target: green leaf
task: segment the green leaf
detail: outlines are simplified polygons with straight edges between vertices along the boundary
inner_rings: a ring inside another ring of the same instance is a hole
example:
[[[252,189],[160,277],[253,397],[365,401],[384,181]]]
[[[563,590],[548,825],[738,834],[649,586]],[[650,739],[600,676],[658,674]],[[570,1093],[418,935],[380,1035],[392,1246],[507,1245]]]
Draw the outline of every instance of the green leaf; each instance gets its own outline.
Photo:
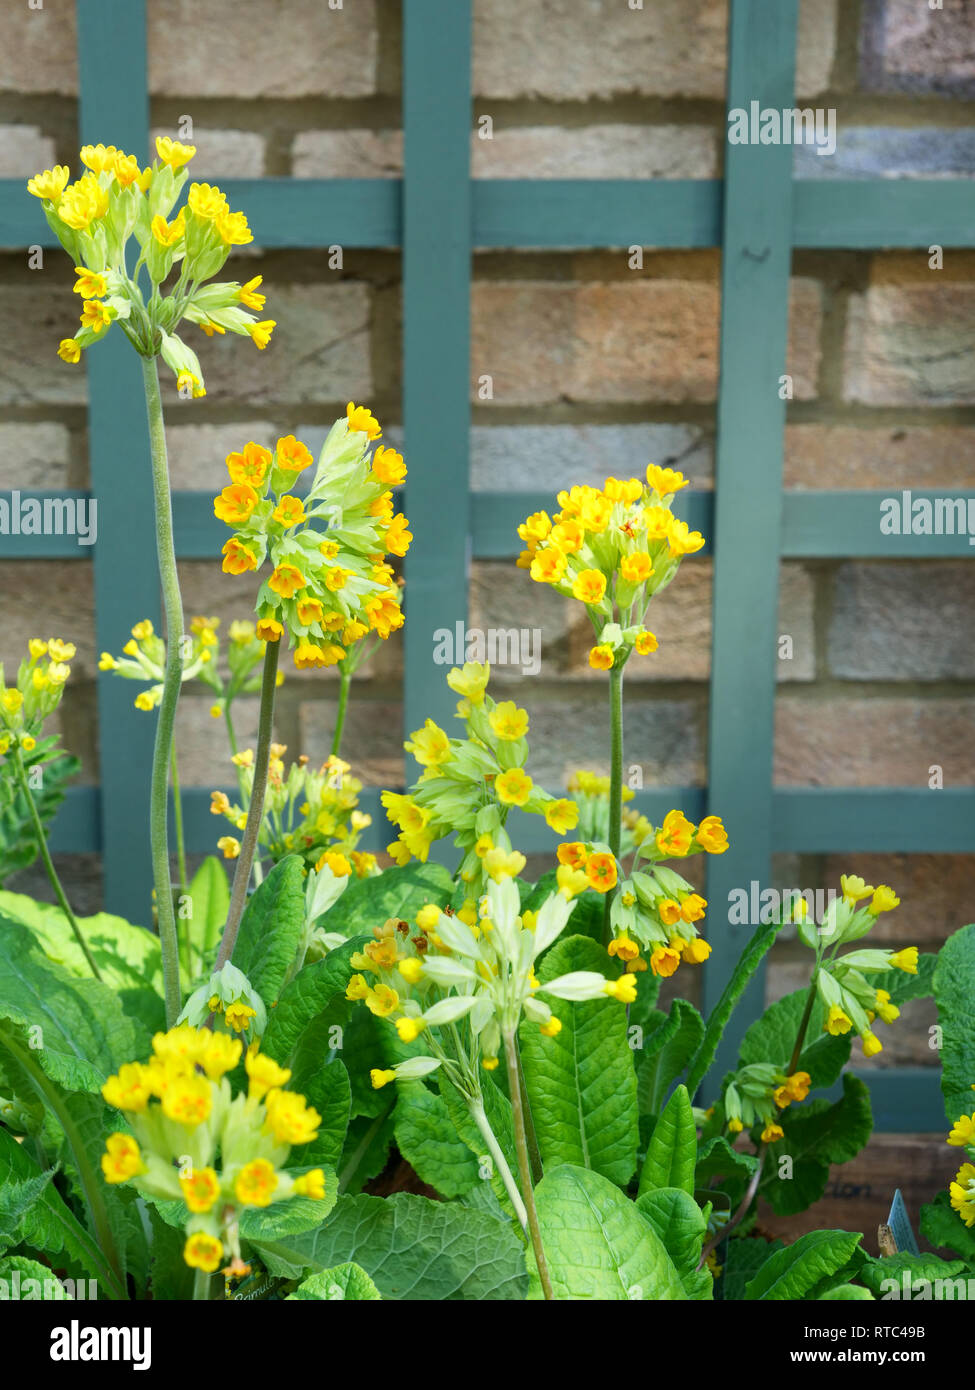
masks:
[[[317,1229],[279,1241],[254,1241],[255,1246],[271,1273],[293,1278],[299,1271],[320,1272],[351,1261],[360,1265],[373,1280],[383,1299],[425,1301],[523,1299],[527,1288],[524,1247],[510,1227],[485,1213],[402,1193],[386,1199],[362,1195],[341,1197],[331,1215]]]
[[[682,1282],[688,1299],[707,1300],[713,1298],[713,1279],[708,1268],[698,1268],[707,1227],[704,1215],[696,1201],[681,1188],[667,1187],[644,1193],[636,1202],[637,1209],[650,1223],[663,1244]]]
[[[41,1196],[54,1175],[54,1170],[50,1169],[19,1180],[8,1180],[0,1190],[0,1243],[7,1247],[18,1243],[17,1232],[26,1213]]]
[[[428,903],[444,906],[450,902],[453,889],[453,878],[441,864],[411,864],[401,867],[392,867],[375,876],[352,881],[334,905],[324,916],[321,923],[327,931],[343,933],[347,936],[360,934],[371,935],[372,929],[392,917],[413,922],[421,907]]]
[[[746,1287],[744,1297],[749,1300],[800,1300],[821,1280],[843,1267],[851,1257],[862,1239],[862,1234],[831,1230],[809,1232],[792,1244],[772,1255],[762,1266]]]
[[[808,996],[807,988],[795,991],[770,1006],[748,1029],[742,1041],[739,1058],[739,1066],[770,1062],[784,1069],[789,1065]],[[825,1008],[817,996],[806,1033],[807,1042],[800,1056],[797,1068],[810,1074],[812,1088],[827,1087],[835,1083],[850,1055],[852,1034],[833,1036],[823,1032]]]
[[[347,1263],[313,1275],[303,1281],[285,1301],[299,1300],[372,1301],[381,1300],[381,1295],[369,1275],[356,1263]]]
[[[873,1296],[868,1289],[858,1285],[846,1283],[836,1286],[819,1295],[818,1301],[873,1301]]]
[[[123,1063],[148,1054],[150,1044],[143,1028],[123,1011],[116,993],[107,985],[93,978],[80,979],[45,957],[30,929],[13,919],[0,917],[0,1015],[26,1031],[26,1044],[45,1073],[67,1089],[97,1091],[107,1077]]]
[[[146,1204],[152,1233],[149,1284],[153,1301],[188,1301],[192,1299],[194,1284],[194,1271],[186,1263],[183,1257],[186,1236],[181,1223],[178,1227],[171,1226],[154,1206]]]
[[[974,1108],[972,1085],[975,1080],[975,1031],[972,1027],[972,999],[975,994],[975,925],[968,925],[955,932],[942,946],[934,976],[934,994],[937,1002],[939,1023],[943,1030],[941,1053],[942,1074],[941,1081],[947,1119],[952,1125],[959,1116],[972,1114]]]
[[[240,1233],[243,1238],[255,1244],[282,1240],[319,1228],[335,1205],[338,1194],[338,1179],[334,1170],[325,1169],[325,1196],[322,1200],[305,1197],[292,1197],[287,1200],[273,1203],[265,1208],[248,1207],[243,1210],[240,1220]]]
[[[552,945],[539,968],[542,996],[562,1023],[562,1030],[553,1038],[542,1036],[537,1025],[525,1020],[520,1029],[519,1046],[538,1145],[545,1166],[571,1162],[592,1169],[619,1184],[627,1184],[635,1169],[639,1134],[633,1054],[628,1042],[626,1012],[616,1002],[605,999],[573,1004],[544,995],[544,984],[562,974],[579,970],[607,971],[608,958],[602,947],[585,937],[573,936]]]
[[[99,1280],[109,1297],[119,1296],[117,1281],[108,1267],[96,1241],[73,1213],[52,1183],[45,1183],[36,1201],[24,1211],[18,1224],[19,1241],[26,1245],[51,1257],[58,1257],[58,1262]],[[24,1148],[5,1128],[0,1127],[0,1189],[8,1184],[28,1182],[42,1175],[41,1170]]]
[[[736,1150],[724,1136],[713,1136],[702,1144],[698,1153],[695,1174],[695,1184],[697,1188],[707,1188],[715,1176],[730,1176],[747,1182],[753,1174],[757,1165],[757,1158],[753,1154]]]
[[[788,1109],[779,1117],[786,1136],[771,1149],[769,1172],[759,1189],[778,1215],[791,1215],[806,1209],[824,1195],[828,1181],[830,1165],[847,1162],[862,1150],[869,1140],[873,1127],[869,1089],[859,1077],[848,1072],[843,1075],[843,1096],[833,1104],[821,1098]],[[785,1156],[792,1158],[791,1177],[782,1180],[777,1176],[779,1160]]]
[[[234,964],[243,972],[269,1008],[274,1005],[296,956],[305,921],[304,865],[299,855],[289,855],[276,864],[249,900],[241,920],[239,934],[232,958]]]
[[[375,1116],[359,1116],[350,1122],[339,1168],[341,1192],[356,1195],[367,1182],[380,1174],[386,1166],[393,1139],[395,1116],[396,1095],[388,1092],[397,1088],[388,1088],[384,1110]]]
[[[221,861],[212,854],[203,860],[189,884],[189,895],[191,906],[191,916],[189,920],[189,937],[195,971],[202,972],[219,943],[229,910],[230,891],[226,872]]]
[[[920,1225],[921,1235],[935,1247],[953,1251],[971,1265],[975,1265],[975,1229],[967,1227],[951,1206],[948,1191],[940,1191],[932,1202],[921,1206]]]
[[[718,1046],[735,1006],[765,955],[775,940],[781,924],[761,924],[742,954],[717,1004],[709,1016],[703,1038],[688,1072],[687,1083],[689,1094],[693,1097],[712,1064]]]
[[[915,1281],[925,1281],[933,1285],[937,1280],[947,1280],[960,1275],[965,1276],[967,1267],[962,1260],[946,1261],[933,1254],[914,1255],[907,1252],[877,1259],[869,1258],[858,1276],[869,1291],[879,1300],[886,1297],[905,1298],[905,1288],[909,1293]]]
[[[452,1122],[445,1101],[420,1083],[400,1083],[394,1131],[396,1143],[402,1156],[410,1163],[419,1178],[447,1198],[458,1197],[468,1192],[480,1182],[478,1160],[459,1136]]]
[[[736,1236],[727,1240],[724,1253],[720,1245],[715,1253],[724,1261],[719,1285],[723,1301],[739,1301],[744,1298],[746,1286],[759,1270],[776,1251],[784,1249],[784,1243],[777,1239],[771,1242],[758,1238]]]
[[[687,1088],[682,1085],[677,1087],[657,1121],[649,1145],[639,1184],[639,1195],[659,1188],[678,1187],[693,1197],[697,1156],[697,1137],[695,1124]]]
[[[5,1296],[21,1301],[43,1300],[48,1301],[59,1301],[70,1300],[72,1296],[51,1269],[31,1259],[18,1255],[12,1255],[0,1259],[0,1279],[11,1292]],[[29,1281],[33,1281],[36,1288],[35,1292]]]
[[[662,1301],[686,1299],[686,1293],[678,1273],[652,1224],[618,1188],[600,1174],[572,1165],[562,1165],[547,1172],[535,1192],[543,1245],[555,1298],[608,1301]],[[540,1298],[541,1290],[536,1274],[532,1274],[532,1298]]]
[[[325,958],[303,967],[289,984],[284,987],[275,1007],[270,1011],[267,1030],[262,1040],[262,1050],[282,1065],[288,1065],[299,1046],[304,1032],[335,1001],[341,999],[354,970],[349,958],[366,943],[363,938],[358,938],[329,953]]]
[[[645,1040],[643,1053],[638,1063],[637,1083],[638,1097],[641,1113],[658,1114],[670,1087],[698,1051],[705,1031],[703,1020],[695,1007],[685,999],[675,999],[665,1022]]]
[[[318,1066],[294,1071],[288,1088],[303,1095],[308,1103],[315,1108],[322,1117],[322,1122],[315,1140],[297,1147],[292,1151],[292,1162],[297,1162],[305,1169],[318,1166],[337,1168],[340,1162],[349,1122],[351,1094],[348,1072],[340,1060],[334,1059],[326,1065],[320,1061]]]

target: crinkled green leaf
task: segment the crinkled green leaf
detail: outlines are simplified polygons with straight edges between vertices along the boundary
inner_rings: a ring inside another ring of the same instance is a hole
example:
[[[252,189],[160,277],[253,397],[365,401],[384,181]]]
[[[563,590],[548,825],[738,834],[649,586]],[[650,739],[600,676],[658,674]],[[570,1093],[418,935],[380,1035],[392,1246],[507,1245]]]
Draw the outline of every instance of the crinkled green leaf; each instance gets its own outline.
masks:
[[[174,1226],[166,1221],[154,1206],[146,1204],[152,1233],[149,1285],[153,1301],[187,1301],[193,1298],[194,1270],[186,1264],[183,1254],[186,1238],[182,1224]]]
[[[276,1241],[255,1241],[255,1246],[271,1273],[294,1277],[296,1272],[320,1272],[351,1261],[360,1265],[373,1280],[383,1299],[425,1301],[523,1299],[527,1289],[524,1248],[509,1226],[484,1213],[403,1193],[386,1199],[362,1195],[341,1197],[331,1215],[315,1230]]]
[[[239,935],[232,956],[233,964],[242,971],[270,1009],[277,1000],[286,977],[295,959],[305,922],[304,864],[298,855],[289,855],[276,864],[248,901],[240,925]]]
[[[381,1295],[369,1275],[356,1263],[347,1263],[315,1274],[304,1280],[286,1300],[371,1301],[381,1300]]]
[[[952,1251],[971,1265],[975,1265],[975,1228],[966,1227],[960,1216],[950,1205],[948,1191],[940,1191],[932,1202],[921,1206],[920,1223],[920,1234],[935,1247]]]
[[[66,968],[46,958],[30,929],[14,919],[0,917],[0,1016],[25,1030],[27,1045],[46,1074],[67,1089],[97,1091],[108,1075],[124,1062],[147,1055],[150,1043],[144,1029],[123,1011],[116,993],[107,985],[93,978],[77,978]]]
[[[556,1037],[542,1036],[536,1023],[523,1022],[519,1042],[526,1086],[540,1152],[546,1167],[567,1162],[590,1168],[620,1184],[628,1182],[635,1169],[639,1136],[633,1054],[628,1042],[626,1011],[609,998],[574,1004],[545,995],[544,984],[565,972],[588,970],[613,973],[605,950],[586,937],[574,936],[556,943],[546,954],[539,970],[542,997],[563,1024]]]
[[[952,1124],[962,1115],[970,1115],[975,1109],[975,1092],[971,1089],[975,1079],[975,1029],[972,1025],[972,1001],[975,996],[975,925],[968,925],[953,933],[941,948],[934,976],[934,991],[942,1034],[941,1062],[942,1068],[941,1082],[947,1120]]]
[[[294,1071],[288,1088],[303,1095],[308,1103],[322,1116],[317,1138],[292,1150],[291,1161],[305,1168],[323,1165],[336,1169],[340,1162],[349,1122],[351,1093],[348,1072],[340,1060],[334,1059],[329,1063]]]
[[[45,1183],[37,1199],[22,1213],[18,1226],[19,1242],[56,1259],[59,1266],[66,1265],[72,1272],[99,1279],[109,1297],[116,1286],[96,1240],[74,1214],[52,1183]],[[0,1126],[0,1188],[10,1184],[28,1182],[44,1174],[24,1148],[6,1129]]]
[[[544,1251],[555,1298],[608,1301],[661,1301],[686,1299],[686,1293],[680,1277],[652,1224],[620,1190],[601,1174],[573,1165],[562,1165],[547,1171],[535,1192]],[[531,1298],[541,1298],[541,1285],[533,1271]]]
[[[6,1296],[19,1301],[71,1301],[71,1295],[52,1270],[36,1261],[20,1255],[11,1255],[0,1259],[0,1279],[9,1292]]]
[[[375,876],[351,881],[339,899],[320,921],[327,931],[342,933],[349,937],[356,935],[371,935],[373,928],[382,925],[389,918],[403,919],[412,923],[421,907],[428,903],[444,906],[450,902],[454,887],[451,875],[442,865],[432,863],[422,864],[412,863],[402,867],[392,867]]]
[[[480,1182],[478,1160],[457,1133],[443,1099],[418,1082],[399,1084],[394,1134],[400,1153],[410,1164],[420,1179],[446,1198],[462,1196]]]
[[[707,1230],[707,1222],[697,1202],[681,1188],[667,1187],[644,1193],[636,1202],[637,1209],[650,1222],[664,1246],[682,1282],[687,1298],[694,1300],[710,1300],[713,1296],[713,1281],[710,1271],[705,1267],[699,1268],[703,1243]]]
[[[759,1270],[776,1251],[784,1249],[784,1243],[777,1239],[771,1242],[759,1238],[734,1236],[718,1247],[716,1253],[723,1266],[716,1289],[724,1301],[739,1301],[744,1298],[746,1286]]]
[[[848,1072],[843,1075],[843,1096],[833,1104],[821,1097],[789,1108],[778,1117],[786,1135],[770,1149],[760,1191],[779,1215],[795,1214],[808,1208],[825,1194],[831,1165],[850,1161],[869,1141],[873,1126],[869,1089],[859,1077]],[[792,1160],[791,1173],[783,1179],[778,1176],[780,1161],[787,1156]]]
[[[639,1183],[639,1195],[658,1188],[679,1187],[693,1197],[697,1156],[697,1137],[695,1124],[687,1088],[682,1085],[677,1087],[657,1121],[648,1148]]]
[[[744,1297],[749,1300],[800,1300],[821,1280],[843,1267],[850,1258],[862,1239],[862,1234],[833,1230],[819,1230],[800,1237],[797,1241],[772,1255],[762,1266],[746,1286]]]
[[[933,1284],[938,1280],[952,1279],[958,1276],[967,1277],[967,1267],[962,1260],[947,1261],[928,1253],[916,1255],[906,1252],[900,1252],[891,1256],[868,1259],[858,1276],[861,1281],[878,1300],[893,1294],[894,1298],[904,1298],[904,1289],[920,1280]],[[906,1273],[909,1277],[909,1282],[904,1279]]]
[[[269,1012],[268,1026],[262,1041],[262,1050],[281,1064],[289,1064],[298,1048],[305,1030],[337,1000],[341,1000],[354,969],[349,957],[365,944],[364,938],[358,938],[331,952],[323,959],[304,966],[282,991],[277,1003]]]
[[[737,1003],[762,960],[776,939],[780,926],[774,923],[760,925],[742,954],[718,1002],[708,1018],[703,1037],[691,1063],[687,1078],[688,1092],[693,1097],[710,1068],[722,1036]]]
[[[340,1192],[356,1195],[366,1182],[379,1175],[387,1164],[392,1143],[395,1123],[396,1087],[386,1089],[385,1109],[374,1116],[361,1116],[351,1119],[339,1167]]]
[[[670,1087],[698,1051],[705,1031],[703,1020],[695,1007],[685,999],[675,999],[665,1022],[645,1039],[642,1053],[636,1052],[638,1099],[641,1112],[657,1114],[663,1104]]]
[[[708,1187],[714,1177],[730,1176],[747,1182],[754,1172],[758,1160],[754,1154],[736,1150],[724,1136],[714,1136],[702,1143],[698,1154],[695,1173],[695,1183],[698,1188]]]

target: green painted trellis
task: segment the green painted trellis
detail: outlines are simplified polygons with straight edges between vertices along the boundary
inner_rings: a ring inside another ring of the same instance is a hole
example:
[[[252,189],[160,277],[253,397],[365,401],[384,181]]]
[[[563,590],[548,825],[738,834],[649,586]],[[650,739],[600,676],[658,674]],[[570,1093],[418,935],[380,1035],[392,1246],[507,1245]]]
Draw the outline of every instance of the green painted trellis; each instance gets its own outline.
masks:
[[[469,175],[471,0],[404,0],[403,108],[406,171],[402,180],[233,180],[224,184],[233,204],[246,208],[257,246],[270,247],[402,247],[404,292],[404,425],[411,470],[406,506],[416,538],[409,560],[404,717],[406,730],[451,710],[430,660],[430,633],[465,617],[468,557],[508,557],[516,553],[515,525],[528,511],[551,504],[547,493],[469,494],[469,294],[472,248],[723,247],[716,491],[685,496],[681,513],[711,538],[715,558],[714,625],[708,785],[642,792],[637,804],[657,820],[673,804],[697,819],[709,809],[725,817],[733,848],[708,866],[712,921],[731,888],[767,880],[773,851],[971,852],[975,846],[975,790],[774,788],[771,781],[778,569],[781,557],[972,556],[965,537],[881,537],[877,492],[782,493],[783,406],[776,389],[784,361],[791,248],[917,248],[975,246],[975,183],[964,181],[793,181],[789,147],[728,147],[724,180],[598,181],[574,180],[471,180]],[[124,343],[110,340],[88,359],[91,487],[99,502],[99,534],[93,557],[98,647],[111,649],[136,615],[158,612],[157,579],[146,537],[152,501],[138,364]],[[107,907],[144,921],[151,879],[143,781],[151,756],[152,728],[135,714],[121,682],[100,678],[101,786],[73,790],[58,818],[53,844],[59,852],[102,852]],[[147,151],[148,125],[145,0],[78,0],[81,139]],[[793,105],[798,0],[730,0],[728,107]],[[942,1128],[942,1111],[933,1070],[900,1068],[868,1075],[878,1129],[905,1131]],[[212,559],[224,538],[208,494],[180,493],[173,500],[179,556]],[[0,246],[54,245],[17,181],[0,180]],[[713,1005],[743,944],[739,930],[722,922],[711,935],[715,951],[704,972],[704,1006]],[[78,558],[66,537],[4,538],[3,558]],[[187,795],[188,846],[201,852],[213,844],[206,791]],[[548,847],[545,829],[523,817],[515,841],[527,851]],[[731,1061],[747,1009],[725,1038],[719,1064]],[[735,543],[750,533],[762,543]]]

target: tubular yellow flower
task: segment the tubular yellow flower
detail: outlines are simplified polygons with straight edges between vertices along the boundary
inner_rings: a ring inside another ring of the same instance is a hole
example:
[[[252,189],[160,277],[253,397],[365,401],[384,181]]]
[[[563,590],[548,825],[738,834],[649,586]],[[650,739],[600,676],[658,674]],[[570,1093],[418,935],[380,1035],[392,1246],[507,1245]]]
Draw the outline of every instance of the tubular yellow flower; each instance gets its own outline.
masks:
[[[975,1115],[963,1115],[955,1121],[947,1139],[948,1144],[957,1147],[966,1147],[975,1143]]]
[[[391,486],[398,486],[404,482],[407,475],[407,469],[402,454],[394,449],[381,445],[376,448],[371,461],[372,472],[380,483]]]
[[[545,810],[545,819],[550,828],[560,835],[572,830],[577,826],[579,813],[577,804],[571,800],[563,798],[547,803]]]
[[[407,1045],[413,1042],[427,1026],[422,1017],[403,1017],[395,1021],[395,1027],[400,1041]]]
[[[194,1213],[204,1213],[210,1210],[219,1197],[220,1185],[216,1171],[210,1166],[195,1169],[189,1177],[180,1177],[179,1181],[184,1200],[189,1210]]]
[[[101,1089],[102,1096],[108,1104],[118,1109],[133,1112],[141,1112],[146,1110],[151,1093],[147,1071],[138,1063],[122,1064],[117,1074],[109,1077]]]
[[[223,836],[218,839],[217,846],[221,851],[225,859],[235,859],[239,856],[241,848],[240,842],[236,838],[229,836]]]
[[[233,483],[250,485],[254,489],[262,488],[272,464],[272,455],[270,450],[251,441],[247,443],[242,451],[229,453],[226,458],[226,464]]]
[[[172,1079],[161,1099],[163,1111],[168,1118],[188,1127],[194,1127],[204,1122],[209,1116],[212,1106],[212,1090],[209,1082],[196,1073]]]
[[[617,880],[617,871],[616,860],[611,853],[598,852],[590,855],[587,860],[585,871],[590,886],[600,893],[606,893],[616,886]]]
[[[191,145],[185,145],[166,136],[158,136],[156,140],[156,148],[159,158],[163,164],[167,165],[175,172],[191,161],[196,153],[196,147]]]
[[[865,1057],[870,1057],[879,1054],[883,1049],[883,1045],[873,1032],[868,1030],[862,1036],[863,1053]]]
[[[107,171],[114,172],[116,160],[119,152],[114,145],[106,146],[100,143],[95,145],[90,144],[82,147],[79,152],[79,156],[82,162],[95,174]]]
[[[228,525],[233,526],[243,525],[250,518],[260,499],[254,489],[245,483],[227,485],[214,500],[214,515]]]
[[[290,495],[286,495],[281,497],[272,514],[273,521],[289,529],[305,523],[308,519],[304,510],[303,503],[299,498]]]
[[[675,493],[688,485],[688,481],[680,471],[649,464],[646,470],[647,485],[661,496]]]
[[[620,573],[623,580],[632,584],[640,584],[645,582],[654,569],[646,552],[636,552],[636,553],[624,556],[620,564]]]
[[[296,1195],[303,1196],[316,1200],[323,1200],[326,1195],[325,1171],[321,1168],[315,1168],[295,1179],[293,1183],[293,1191]]]
[[[915,945],[893,953],[890,958],[890,965],[909,974],[918,974],[918,949]]]
[[[688,853],[695,834],[695,828],[680,811],[675,809],[668,812],[656,837],[656,843],[659,850],[670,857],[685,857]]]
[[[276,567],[268,581],[268,587],[285,599],[292,599],[298,591],[306,586],[307,581],[304,575],[295,565],[286,563]]]
[[[720,817],[714,816],[707,816],[701,822],[697,829],[695,837],[698,844],[708,853],[723,853],[728,847],[728,838]]]
[[[58,165],[53,168],[42,172],[29,179],[27,183],[27,191],[33,195],[46,201],[56,201],[60,197],[70,178],[70,172],[68,167]]]
[[[653,974],[660,977],[670,977],[675,973],[679,966],[682,954],[671,946],[659,946],[652,953],[650,957],[650,968]]]
[[[218,216],[214,224],[221,240],[228,246],[250,244],[253,240],[246,216],[242,211],[227,211]],[[268,328],[267,338],[270,338],[270,330],[274,325],[274,321],[268,321],[258,327]],[[255,336],[254,340],[260,348],[267,343],[260,343]]]
[[[380,437],[382,432],[381,427],[369,408],[362,406],[356,406],[351,400],[347,406],[347,416],[348,428],[350,432],[364,432],[370,440]]]
[[[876,992],[876,1012],[885,1024],[892,1024],[900,1015],[900,1011],[897,1005],[890,1002],[890,996],[889,992],[879,988]]]
[[[620,960],[627,961],[636,959],[640,952],[639,944],[635,942],[624,933],[612,940],[607,948],[609,956],[617,956]]]
[[[587,569],[579,572],[573,581],[572,592],[574,598],[588,605],[600,604],[606,591],[606,579],[600,570]]]
[[[271,1204],[279,1180],[272,1163],[264,1158],[258,1158],[244,1165],[235,1180],[234,1189],[238,1202],[245,1206],[266,1207]]]
[[[245,1056],[245,1067],[249,1080],[248,1094],[253,1098],[260,1100],[272,1089],[285,1086],[291,1076],[291,1071],[278,1065],[272,1058],[258,1052],[256,1044],[252,1044]]]
[[[776,1123],[769,1121],[763,1130],[761,1138],[763,1143],[772,1143],[784,1138],[784,1130]]]
[[[261,350],[265,349],[269,342],[277,322],[272,319],[249,324],[247,330],[255,345]]]
[[[266,1113],[265,1128],[272,1133],[278,1142],[293,1145],[309,1142],[317,1137],[318,1129],[322,1122],[321,1117],[316,1110],[308,1105],[303,1096],[274,1088],[266,1097]]]
[[[560,550],[549,547],[536,554],[531,563],[530,570],[530,577],[537,582],[552,584],[556,583],[564,576],[567,566],[567,558]]]
[[[699,936],[691,939],[681,951],[681,959],[685,962],[691,964],[699,964],[708,959],[711,953],[711,947],[709,943]]]
[[[73,292],[79,294],[85,299],[104,297],[108,292],[107,282],[103,274],[91,270],[84,267],[75,267],[75,274],[78,278],[73,288]]]
[[[495,780],[495,790],[499,800],[506,805],[524,806],[528,801],[531,795],[533,785],[532,780],[521,768],[512,768],[498,776]]]
[[[370,1079],[373,1088],[378,1090],[396,1079],[396,1074],[395,1070],[389,1069],[374,1069],[370,1069]]]
[[[604,984],[603,989],[608,996],[625,1005],[635,1003],[637,987],[636,977],[632,974],[624,974],[615,980],[607,979]]]
[[[707,905],[706,901],[700,894],[692,893],[682,900],[680,907],[680,915],[685,922],[692,923],[703,919]]]
[[[551,1018],[547,1021],[539,1024],[539,1030],[542,1035],[546,1037],[556,1037],[563,1027],[561,1020],[553,1014]]]
[[[597,670],[610,670],[614,664],[615,656],[613,648],[607,644],[600,644],[590,649],[588,659],[590,667]]]
[[[298,473],[302,471],[314,461],[309,449],[292,434],[278,439],[275,454],[275,462],[276,466],[286,471]]]
[[[229,1005],[225,1010],[224,1017],[226,1024],[236,1032],[243,1032],[249,1027],[251,1019],[256,1016],[256,1010],[241,1000],[237,1000]]]
[[[837,1005],[831,1005],[828,1016],[823,1030],[835,1036],[849,1032],[852,1026],[852,1022],[843,1010]]]
[[[529,722],[527,711],[518,707],[513,701],[504,701],[497,704],[489,715],[489,723],[496,736],[503,741],[515,741],[525,736],[528,732]]]
[[[184,1248],[184,1260],[187,1265],[207,1273],[213,1273],[219,1267],[223,1254],[223,1245],[218,1238],[204,1232],[197,1232],[189,1237]]]
[[[111,1184],[122,1183],[145,1171],[138,1143],[129,1135],[115,1132],[106,1139],[106,1150],[101,1159],[101,1167],[106,1181]]]
[[[198,1060],[209,1080],[215,1081],[238,1065],[243,1045],[240,1040],[230,1038],[228,1034],[221,1032],[213,1032],[202,1054]],[[211,1007],[211,1012],[222,1012],[218,998],[216,1009]]]
[[[893,889],[886,885],[880,885],[874,890],[873,897],[868,909],[872,915],[878,915],[883,912],[890,911],[900,905],[900,901]]]
[[[643,630],[637,634],[634,644],[634,648],[639,655],[646,655],[650,654],[658,649],[658,641],[655,635],[651,632],[647,630]]]
[[[76,364],[80,361],[82,349],[79,343],[73,338],[65,338],[60,341],[58,349],[58,356],[67,363],[72,364]]]
[[[242,285],[238,291],[238,300],[246,307],[256,312],[260,312],[264,307],[266,300],[266,296],[256,292],[263,281],[263,277],[259,275]]]
[[[396,990],[387,985],[381,983],[368,992],[365,998],[366,1007],[377,1017],[387,1017],[398,1009],[400,1005],[399,995]]]

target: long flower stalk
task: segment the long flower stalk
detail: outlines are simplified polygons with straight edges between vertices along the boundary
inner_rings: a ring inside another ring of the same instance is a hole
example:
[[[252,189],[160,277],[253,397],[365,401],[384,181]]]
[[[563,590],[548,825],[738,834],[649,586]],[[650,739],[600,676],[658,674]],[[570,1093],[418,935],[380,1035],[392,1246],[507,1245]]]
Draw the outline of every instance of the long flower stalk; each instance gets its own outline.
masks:
[[[153,872],[163,972],[167,1026],[174,1027],[181,1005],[178,938],[172,893],[168,825],[169,781],[176,709],[182,682],[182,658],[183,612],[174,545],[171,496],[162,403],[155,357],[142,357],[142,364],[150,441],[158,564],[163,598],[166,633],[166,666],[156,730],[150,793],[150,831]]]
[[[621,842],[623,733],[622,698],[623,665],[616,665],[609,672],[611,751],[608,841],[613,857],[619,862]],[[604,945],[608,946],[612,938],[611,915],[612,900],[616,890],[611,890],[605,896],[603,929]]]
[[[521,1097],[520,1072],[516,1037],[513,1031],[505,1030],[503,1036],[508,1083],[512,1110],[515,1144],[518,1161],[520,1180],[528,1224],[528,1228],[544,1298],[549,1302],[554,1297],[541,1235],[533,1187],[524,1113]]]
[[[263,815],[273,726],[273,716],[280,641],[269,641],[266,646],[261,696],[258,737],[254,766],[254,777],[246,824],[236,865],[228,917],[214,967],[218,971],[232,956],[244,908]]]

